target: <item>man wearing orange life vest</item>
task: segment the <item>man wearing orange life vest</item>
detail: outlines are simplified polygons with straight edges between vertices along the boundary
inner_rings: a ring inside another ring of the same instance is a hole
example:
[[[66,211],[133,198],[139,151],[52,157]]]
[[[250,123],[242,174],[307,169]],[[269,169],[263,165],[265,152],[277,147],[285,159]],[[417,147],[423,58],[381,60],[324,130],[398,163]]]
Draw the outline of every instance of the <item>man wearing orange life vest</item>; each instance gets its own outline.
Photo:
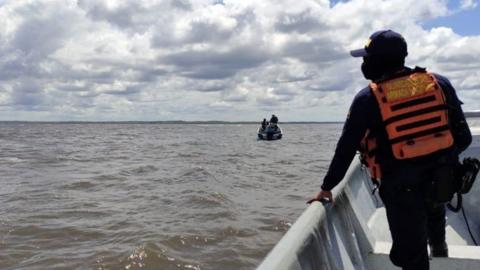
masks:
[[[469,146],[472,138],[461,107],[461,103],[448,79],[417,67],[413,69],[404,66],[407,49],[406,40],[399,34],[390,30],[374,32],[364,48],[350,52],[353,57],[363,57],[362,72],[365,78],[371,81],[370,85],[359,92],[353,101],[333,158],[319,192],[309,202],[316,200],[332,200],[331,190],[342,180],[357,150],[361,150],[361,145],[365,146],[365,142],[373,140],[374,144],[370,144],[366,157],[375,157],[368,160],[372,177],[381,181],[379,192],[385,206],[392,239],[390,258],[393,263],[405,270],[410,269],[420,270],[429,269],[429,262],[427,245],[430,245],[432,257],[449,256],[445,238],[445,205],[432,198],[430,190],[431,183],[439,177],[448,177],[453,175],[453,167],[458,161],[458,155]]]

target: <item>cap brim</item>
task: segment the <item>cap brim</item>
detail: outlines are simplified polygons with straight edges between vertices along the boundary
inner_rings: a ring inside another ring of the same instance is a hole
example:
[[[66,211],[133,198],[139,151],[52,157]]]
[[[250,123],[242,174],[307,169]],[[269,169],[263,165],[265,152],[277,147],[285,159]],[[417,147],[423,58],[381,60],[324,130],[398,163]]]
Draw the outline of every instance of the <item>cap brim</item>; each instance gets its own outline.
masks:
[[[368,54],[365,48],[361,48],[363,49],[359,49],[350,51],[351,56],[356,57],[363,57],[367,55]]]

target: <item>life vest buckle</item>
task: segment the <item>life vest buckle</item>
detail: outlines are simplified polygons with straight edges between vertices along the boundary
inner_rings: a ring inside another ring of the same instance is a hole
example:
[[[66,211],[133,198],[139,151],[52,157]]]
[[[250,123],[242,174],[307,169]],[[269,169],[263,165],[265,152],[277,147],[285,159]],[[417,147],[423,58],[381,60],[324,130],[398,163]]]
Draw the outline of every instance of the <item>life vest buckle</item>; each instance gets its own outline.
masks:
[[[409,140],[405,143],[408,145],[414,145],[415,143],[415,141],[413,140]]]

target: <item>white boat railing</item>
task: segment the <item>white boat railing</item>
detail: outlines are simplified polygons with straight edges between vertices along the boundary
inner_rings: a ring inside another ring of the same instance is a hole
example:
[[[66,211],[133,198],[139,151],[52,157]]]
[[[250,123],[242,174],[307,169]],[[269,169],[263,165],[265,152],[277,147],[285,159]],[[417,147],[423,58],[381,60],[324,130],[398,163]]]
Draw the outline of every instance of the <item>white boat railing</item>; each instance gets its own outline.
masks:
[[[369,189],[364,181],[343,181],[333,190],[334,204],[323,205],[319,202],[312,203],[303,213],[256,270],[311,269],[368,269],[365,254],[371,253],[374,249],[375,240],[369,233],[367,220],[358,217],[370,216],[375,212],[376,206],[369,193]],[[351,179],[364,176],[361,171],[359,162],[350,167],[346,177]],[[351,203],[356,201],[355,196],[368,197],[364,205],[358,206]]]

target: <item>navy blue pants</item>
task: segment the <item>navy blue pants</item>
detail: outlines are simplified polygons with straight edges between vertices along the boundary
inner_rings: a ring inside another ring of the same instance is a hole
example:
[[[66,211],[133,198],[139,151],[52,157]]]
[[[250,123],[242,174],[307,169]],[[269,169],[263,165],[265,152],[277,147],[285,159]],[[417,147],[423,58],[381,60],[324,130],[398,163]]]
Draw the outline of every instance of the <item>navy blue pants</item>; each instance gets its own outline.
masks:
[[[431,182],[431,173],[434,168],[432,165],[414,165],[410,166],[406,166],[384,176],[380,189],[380,195],[385,206],[392,239],[392,248],[390,252],[390,258],[393,264],[407,270],[429,270],[429,260],[427,247],[428,243],[435,244],[443,243],[445,240],[445,208],[444,204],[434,204],[428,197],[428,182]]]

